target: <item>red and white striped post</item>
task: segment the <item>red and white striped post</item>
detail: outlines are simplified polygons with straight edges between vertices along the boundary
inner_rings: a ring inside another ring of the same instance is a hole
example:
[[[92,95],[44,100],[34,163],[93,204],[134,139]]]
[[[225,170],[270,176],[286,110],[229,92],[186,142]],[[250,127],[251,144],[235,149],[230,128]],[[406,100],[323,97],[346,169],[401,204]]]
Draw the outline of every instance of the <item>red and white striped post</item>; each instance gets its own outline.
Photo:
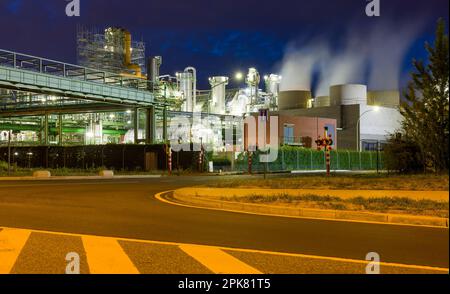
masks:
[[[252,153],[251,151],[247,151],[248,157],[248,172],[251,176],[252,172]]]
[[[331,176],[331,154],[333,142],[332,135],[328,133],[328,129],[329,128],[325,127],[325,134],[323,140],[320,136],[316,141],[317,147],[320,152],[323,148],[325,152],[327,176]]]
[[[201,142],[201,149],[199,154],[198,167],[199,172],[201,173],[203,172],[204,158],[204,153],[203,142],[202,138],[200,138]]]
[[[330,151],[332,150],[328,149],[332,147],[327,146],[325,151],[326,153],[326,159],[327,171],[327,175],[329,176],[331,172],[331,156]]]
[[[166,145],[167,162],[168,172],[169,177],[171,174],[172,176],[172,150],[170,146],[168,145]]]

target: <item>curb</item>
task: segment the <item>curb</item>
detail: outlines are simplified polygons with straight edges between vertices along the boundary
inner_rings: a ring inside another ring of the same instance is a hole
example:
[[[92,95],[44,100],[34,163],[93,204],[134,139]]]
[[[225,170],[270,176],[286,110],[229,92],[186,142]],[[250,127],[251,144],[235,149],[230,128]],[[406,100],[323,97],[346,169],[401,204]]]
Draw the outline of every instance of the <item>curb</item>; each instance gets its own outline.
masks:
[[[161,178],[161,175],[144,175],[140,176],[138,175],[134,176],[132,175],[128,176],[127,174],[123,176],[104,177],[100,176],[56,176],[48,178],[31,177],[0,177],[0,182],[5,181],[5,182],[10,181],[49,181],[70,180],[101,180],[124,179],[144,179]]]
[[[172,194],[172,200],[185,204],[220,210],[266,215],[281,216],[300,218],[321,219],[328,220],[353,221],[373,223],[420,226],[443,228],[449,228],[449,219],[444,218],[401,215],[350,211],[329,210],[294,208],[246,203],[223,201],[201,197],[192,197],[183,195],[175,190]]]

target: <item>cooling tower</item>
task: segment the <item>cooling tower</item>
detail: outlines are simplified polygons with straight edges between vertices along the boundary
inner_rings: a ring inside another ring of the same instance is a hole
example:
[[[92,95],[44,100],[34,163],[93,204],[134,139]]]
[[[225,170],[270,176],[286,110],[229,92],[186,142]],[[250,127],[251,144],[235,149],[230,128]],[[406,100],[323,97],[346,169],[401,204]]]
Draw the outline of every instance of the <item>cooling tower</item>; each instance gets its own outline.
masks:
[[[329,107],[331,105],[330,102],[330,97],[328,96],[319,96],[321,97],[317,97],[314,102],[314,107],[316,108],[325,107]]]
[[[369,91],[368,94],[368,105],[379,106],[389,107],[394,108],[398,107],[400,104],[400,92],[396,90],[392,91]]]
[[[330,103],[332,106],[343,105],[357,105],[355,104],[363,105],[367,105],[367,86],[358,84],[347,84],[343,85],[335,85],[330,88]]]
[[[280,92],[279,97],[279,110],[304,109],[309,108],[311,108],[311,102],[312,96],[311,91],[297,90],[295,91],[284,91]]]

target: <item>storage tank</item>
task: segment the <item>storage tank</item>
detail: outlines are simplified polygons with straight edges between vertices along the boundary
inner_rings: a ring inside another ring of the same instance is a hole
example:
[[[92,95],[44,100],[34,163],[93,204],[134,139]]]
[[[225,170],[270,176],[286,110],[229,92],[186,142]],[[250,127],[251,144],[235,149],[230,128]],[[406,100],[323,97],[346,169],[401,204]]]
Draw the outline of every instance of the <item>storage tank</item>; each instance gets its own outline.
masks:
[[[363,105],[367,105],[367,86],[359,84],[347,84],[343,85],[335,85],[330,88],[330,103],[332,106],[343,105],[357,105],[355,104]]]
[[[316,97],[314,101],[314,107],[317,108],[323,107],[327,107],[331,106],[330,101],[330,97],[328,96],[318,96],[320,97]]]
[[[229,78],[228,77],[220,76],[216,76],[218,77],[213,77],[209,78],[209,80],[211,87],[211,100],[210,109],[212,113],[217,114],[225,114],[225,108],[226,86],[227,86],[229,82]]]
[[[311,108],[312,95],[311,91],[299,90],[293,91],[284,91],[280,92],[278,100],[279,104],[278,106],[279,110],[303,109]]]
[[[183,95],[184,101],[182,107],[182,111],[187,112],[194,112],[196,104],[196,70],[192,67],[187,67],[183,73],[177,73],[177,78],[179,85],[179,90]]]

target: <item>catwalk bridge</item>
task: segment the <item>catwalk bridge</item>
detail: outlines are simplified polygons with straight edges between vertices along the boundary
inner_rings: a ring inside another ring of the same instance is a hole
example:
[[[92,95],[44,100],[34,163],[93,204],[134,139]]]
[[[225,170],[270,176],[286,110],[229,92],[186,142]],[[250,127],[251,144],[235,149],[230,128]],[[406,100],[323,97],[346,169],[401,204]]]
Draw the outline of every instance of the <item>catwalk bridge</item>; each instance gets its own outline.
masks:
[[[155,105],[155,101],[150,82],[144,79],[89,68],[0,49],[0,93],[2,100],[0,114],[28,112],[34,109],[69,108],[93,108],[96,104],[135,107],[147,107]],[[49,96],[54,98],[44,100],[40,96]]]

